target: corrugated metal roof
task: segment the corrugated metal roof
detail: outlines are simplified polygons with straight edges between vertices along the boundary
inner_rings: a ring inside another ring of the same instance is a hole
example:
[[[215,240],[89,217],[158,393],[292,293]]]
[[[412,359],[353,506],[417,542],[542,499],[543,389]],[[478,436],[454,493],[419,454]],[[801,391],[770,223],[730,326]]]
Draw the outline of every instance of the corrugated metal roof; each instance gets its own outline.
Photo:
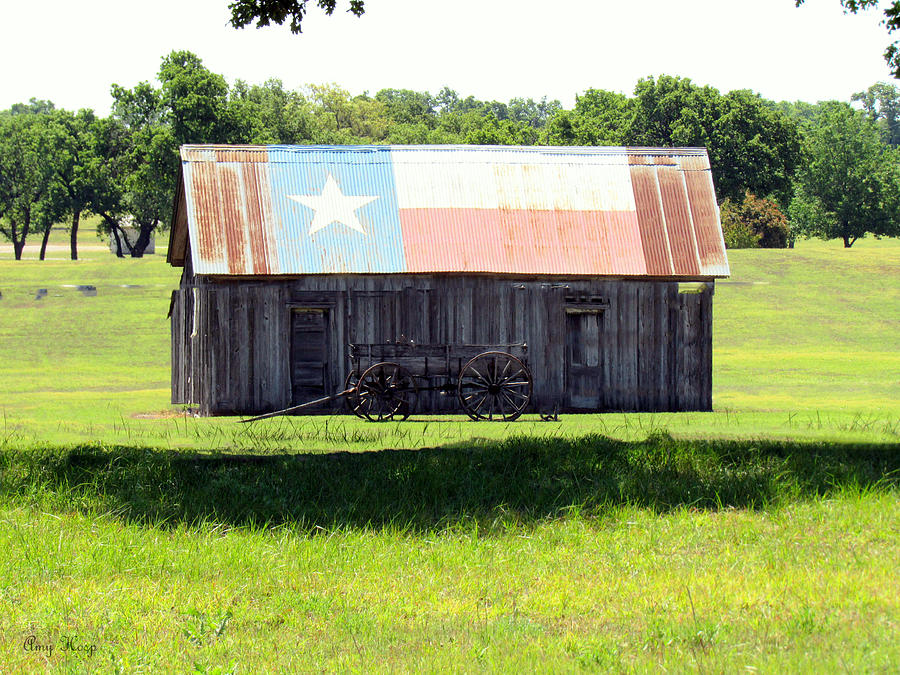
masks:
[[[183,243],[187,227],[194,272],[212,275],[455,272],[526,274],[692,277],[728,276],[729,271],[706,149],[688,148],[443,146],[190,146],[181,147],[183,191],[179,193],[171,243]],[[183,265],[183,251],[170,250],[169,262]]]

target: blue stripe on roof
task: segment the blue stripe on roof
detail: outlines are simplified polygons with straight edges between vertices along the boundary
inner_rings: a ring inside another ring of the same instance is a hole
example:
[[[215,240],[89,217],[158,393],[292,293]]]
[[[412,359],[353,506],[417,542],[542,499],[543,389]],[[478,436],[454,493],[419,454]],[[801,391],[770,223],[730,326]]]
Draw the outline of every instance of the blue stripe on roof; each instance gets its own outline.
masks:
[[[297,269],[283,270],[288,273],[375,272],[405,272],[406,268],[393,168],[389,148],[337,149],[322,147],[303,147],[303,163],[294,161],[298,147],[270,146],[269,151],[269,168],[274,212],[282,224],[282,233],[276,243],[279,258]],[[319,196],[330,174],[344,195],[378,197],[355,211],[366,234],[359,233],[338,221],[312,234],[308,233],[315,214],[315,209],[288,198],[288,195]]]

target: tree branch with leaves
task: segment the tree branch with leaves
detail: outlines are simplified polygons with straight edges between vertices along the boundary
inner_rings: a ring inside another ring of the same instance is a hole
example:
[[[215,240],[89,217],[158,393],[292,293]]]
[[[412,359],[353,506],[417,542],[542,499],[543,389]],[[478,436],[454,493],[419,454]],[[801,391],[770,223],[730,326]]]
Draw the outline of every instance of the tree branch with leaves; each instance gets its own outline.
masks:
[[[310,0],[236,0],[228,5],[232,14],[231,23],[236,28],[242,28],[254,23],[257,28],[273,24],[282,25],[289,20],[291,32],[298,34],[302,32],[302,22],[307,13],[307,6]],[[316,0],[315,5],[324,11],[326,15],[332,15],[337,6],[337,0]],[[348,12],[358,17],[365,13],[364,0],[350,0]]]

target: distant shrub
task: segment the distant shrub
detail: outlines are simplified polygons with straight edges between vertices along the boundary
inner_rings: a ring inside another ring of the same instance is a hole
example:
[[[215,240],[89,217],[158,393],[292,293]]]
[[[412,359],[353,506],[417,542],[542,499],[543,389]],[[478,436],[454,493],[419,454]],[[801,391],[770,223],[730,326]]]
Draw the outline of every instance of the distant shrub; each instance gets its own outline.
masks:
[[[787,248],[790,237],[790,231],[787,218],[775,202],[769,199],[759,198],[748,192],[742,202],[737,202],[727,199],[722,204],[720,212],[726,248]]]
[[[727,198],[721,207],[721,219],[726,249],[759,248],[760,236],[754,232],[750,225],[736,216],[737,207]]]

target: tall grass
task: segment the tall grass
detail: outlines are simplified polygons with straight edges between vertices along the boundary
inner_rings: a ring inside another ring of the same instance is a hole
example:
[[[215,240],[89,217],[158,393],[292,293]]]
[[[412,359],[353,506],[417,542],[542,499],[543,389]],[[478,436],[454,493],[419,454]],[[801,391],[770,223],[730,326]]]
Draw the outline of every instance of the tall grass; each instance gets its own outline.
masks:
[[[113,513],[128,522],[167,526],[211,521],[236,526],[291,524],[302,529],[388,526],[423,532],[476,524],[483,531],[563,517],[574,511],[591,518],[623,506],[643,508],[659,513],[680,509],[766,508],[854,489],[894,489],[900,482],[900,444],[843,445],[765,441],[689,441],[658,434],[636,443],[589,435],[572,439],[516,437],[413,451],[271,455],[196,454],[131,447],[52,447],[0,453],[4,478],[0,496],[11,503],[34,503],[49,509],[74,509],[89,513]]]

